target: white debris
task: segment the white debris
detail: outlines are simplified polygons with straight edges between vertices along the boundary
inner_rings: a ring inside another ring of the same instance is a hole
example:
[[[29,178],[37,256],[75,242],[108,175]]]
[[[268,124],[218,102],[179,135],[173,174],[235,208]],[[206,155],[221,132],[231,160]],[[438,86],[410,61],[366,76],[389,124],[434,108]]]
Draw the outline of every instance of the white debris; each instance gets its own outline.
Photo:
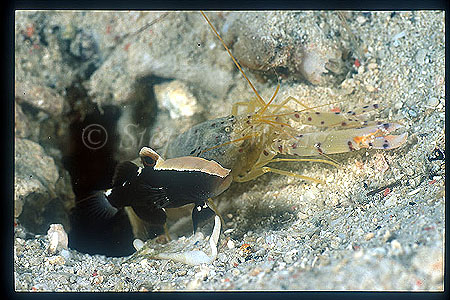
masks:
[[[228,240],[227,245],[227,246],[229,249],[233,249],[235,247],[235,243],[231,240]]]
[[[399,39],[405,36],[406,35],[405,31],[403,31],[395,35],[392,39],[393,41],[394,39],[394,41]]]
[[[427,51],[424,49],[420,49],[419,51],[418,49],[417,55],[416,53],[415,59],[418,64],[423,65],[425,62],[425,58],[427,54]]]
[[[216,259],[217,255],[217,245],[220,233],[221,223],[219,216],[215,216],[215,225],[212,234],[210,238],[211,256],[208,255],[202,251],[197,250],[180,253],[161,253],[157,254],[152,258],[159,259],[167,259],[184,263],[190,265],[210,264]]]
[[[197,104],[197,100],[189,90],[187,86],[183,82],[175,80],[168,83],[164,83],[154,86],[154,90],[156,98],[160,107],[168,110],[172,119],[183,117],[190,117],[196,113],[201,112],[202,108]]]
[[[144,246],[144,242],[143,241],[139,239],[135,239],[133,242],[133,244],[134,248],[138,251]]]
[[[68,247],[68,238],[67,234],[64,229],[63,225],[59,224],[51,224],[49,229],[47,233],[47,235],[49,242],[48,253],[53,254],[63,249],[67,249]]]

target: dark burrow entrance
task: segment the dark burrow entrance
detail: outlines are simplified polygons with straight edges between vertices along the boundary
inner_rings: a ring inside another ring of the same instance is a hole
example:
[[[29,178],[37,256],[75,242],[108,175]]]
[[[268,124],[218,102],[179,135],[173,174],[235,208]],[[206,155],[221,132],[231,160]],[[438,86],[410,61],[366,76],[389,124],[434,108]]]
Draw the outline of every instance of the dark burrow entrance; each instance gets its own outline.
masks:
[[[69,113],[70,125],[66,140],[66,145],[63,145],[63,166],[70,173],[73,191],[76,197],[75,206],[70,213],[69,247],[84,253],[95,254],[100,254],[108,256],[126,256],[134,253],[133,243],[134,237],[128,217],[124,210],[120,210],[114,217],[108,219],[95,214],[96,213],[79,204],[87,199],[93,192],[110,188],[115,168],[118,162],[117,157],[118,146],[121,142],[117,126],[123,110],[116,106],[104,106],[100,108],[89,100],[85,90],[80,85],[68,90],[68,100],[72,107],[78,107]],[[136,104],[134,111],[142,112],[150,111],[146,121],[137,120],[141,126],[148,127],[153,122],[156,111],[156,106],[153,91],[153,85],[163,80],[153,78],[145,78],[138,82]],[[150,109],[144,110],[138,106],[144,102]],[[145,117],[137,115],[133,119],[140,119]],[[135,158],[141,145],[137,145]],[[150,236],[156,236],[156,233],[149,233]],[[73,105],[76,101],[79,105]]]

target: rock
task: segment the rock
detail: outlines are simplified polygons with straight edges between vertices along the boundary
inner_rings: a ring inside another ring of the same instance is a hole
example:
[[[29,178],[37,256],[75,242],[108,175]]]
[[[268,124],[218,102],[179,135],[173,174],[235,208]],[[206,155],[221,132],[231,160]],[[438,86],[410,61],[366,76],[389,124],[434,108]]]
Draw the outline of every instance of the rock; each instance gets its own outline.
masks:
[[[214,97],[222,98],[232,83],[232,77],[231,73],[234,69],[225,70],[217,68],[214,64],[220,55],[227,55],[222,48],[212,50],[202,45],[218,41],[202,18],[195,14],[187,12],[170,12],[163,20],[153,23],[151,27],[152,34],[148,35],[148,30],[143,31],[126,40],[123,45],[116,45],[111,54],[90,78],[86,85],[94,102],[108,104],[126,104],[133,95],[135,85],[139,79],[149,76],[178,79],[197,86],[201,89],[210,92]],[[115,14],[121,34],[131,34],[141,28],[161,17],[162,13],[156,12],[139,13],[138,23],[131,14],[119,12]],[[199,29],[180,32],[179,29],[185,26],[190,23],[189,27]],[[97,18],[99,12],[85,12],[92,15],[92,18]],[[135,24],[130,28],[129,23]],[[107,12],[108,16],[111,17],[111,13]],[[104,31],[100,35],[105,36]]]
[[[183,82],[176,80],[168,83],[164,83],[154,86],[155,95],[158,102],[158,107],[164,108],[168,110],[172,119],[175,119],[185,117],[189,117],[193,115],[202,111],[201,107],[197,106],[197,101],[188,88]]]
[[[19,104],[15,103],[14,108],[15,106],[15,137],[23,138],[27,138],[30,134],[29,121],[27,117],[23,112],[22,108]]]
[[[403,254],[403,248],[399,241],[395,239],[391,241],[391,248],[394,254],[394,255],[398,255]]]
[[[360,25],[363,25],[367,20],[365,17],[360,15],[360,16],[357,17],[356,20]]]
[[[66,261],[65,260],[63,256],[57,255],[58,256],[47,257],[46,256],[45,261],[52,265],[64,265]]]
[[[228,239],[227,244],[228,249],[233,249],[235,247],[235,243],[231,240],[229,240]]]
[[[425,63],[425,59],[427,52],[425,49],[422,49],[418,50],[418,51],[415,57],[416,64],[417,63],[421,65],[423,65]]]
[[[26,228],[34,233],[44,234],[52,223],[61,223],[69,227],[68,214],[70,207],[66,201],[73,201],[73,198],[69,199],[63,196],[67,191],[60,190],[60,188],[65,189],[64,185],[57,184],[61,180],[53,158],[49,157],[40,145],[27,139],[15,138],[15,182],[14,186],[15,208],[15,216]],[[59,197],[64,197],[63,201]]]
[[[63,225],[59,224],[51,224],[49,229],[47,233],[47,237],[49,241],[49,245],[47,251],[51,254],[53,254],[64,249],[68,249],[68,238],[67,234],[64,230],[64,229]]]
[[[435,97],[430,97],[427,102],[427,105],[432,108],[436,107],[439,103],[439,99]]]
[[[64,98],[61,96],[54,90],[45,86],[31,83],[29,82],[22,82],[15,80],[15,98],[27,103],[32,106],[49,114],[54,116],[58,116],[62,113],[63,109]]]
[[[365,239],[367,241],[371,240],[375,235],[373,232],[369,232],[371,233],[366,234]]]
[[[309,26],[311,12],[293,12],[269,11],[263,14],[256,12],[238,12],[229,14],[224,25],[223,36],[226,43],[232,46],[233,55],[244,66],[257,71],[267,71],[278,68],[286,69],[289,76],[296,77],[300,75],[313,84],[323,84],[327,82],[328,77],[323,76],[330,70],[332,73],[339,74],[343,73],[342,53],[338,46],[339,42],[334,34],[325,37],[324,30],[317,26]],[[320,20],[322,26],[326,24],[325,20]]]

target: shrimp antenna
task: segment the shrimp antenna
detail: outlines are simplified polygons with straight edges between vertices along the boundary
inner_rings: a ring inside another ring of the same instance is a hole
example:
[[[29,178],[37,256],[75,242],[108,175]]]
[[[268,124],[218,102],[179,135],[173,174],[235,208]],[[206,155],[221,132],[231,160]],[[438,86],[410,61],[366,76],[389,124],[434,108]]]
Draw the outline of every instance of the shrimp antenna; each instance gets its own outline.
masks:
[[[224,47],[225,48],[235,64],[249,84],[250,86],[253,90],[256,95],[258,100],[263,107],[267,105],[266,104],[259,94],[256,89],[248,78],[239,64],[232,54],[228,47],[227,47],[225,43],[212,24],[203,11],[200,11],[207,22],[215,34],[219,39]]]

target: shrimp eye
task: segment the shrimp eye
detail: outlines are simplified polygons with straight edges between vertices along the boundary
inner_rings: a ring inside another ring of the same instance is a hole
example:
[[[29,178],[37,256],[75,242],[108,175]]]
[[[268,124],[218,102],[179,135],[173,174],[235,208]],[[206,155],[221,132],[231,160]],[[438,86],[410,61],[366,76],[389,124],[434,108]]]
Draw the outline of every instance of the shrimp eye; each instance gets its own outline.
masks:
[[[227,133],[231,132],[231,128],[232,127],[228,126],[224,128],[225,132]]]

